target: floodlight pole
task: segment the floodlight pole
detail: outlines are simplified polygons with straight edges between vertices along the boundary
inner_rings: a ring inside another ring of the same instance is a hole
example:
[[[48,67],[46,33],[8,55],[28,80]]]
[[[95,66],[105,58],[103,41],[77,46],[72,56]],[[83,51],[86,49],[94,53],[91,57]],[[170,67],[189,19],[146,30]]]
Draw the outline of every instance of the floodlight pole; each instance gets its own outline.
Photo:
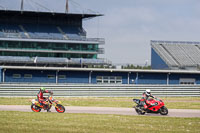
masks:
[[[69,11],[69,7],[68,0],[66,0],[66,8],[65,13],[68,13]]]
[[[24,7],[24,0],[21,0],[21,13],[23,13]]]

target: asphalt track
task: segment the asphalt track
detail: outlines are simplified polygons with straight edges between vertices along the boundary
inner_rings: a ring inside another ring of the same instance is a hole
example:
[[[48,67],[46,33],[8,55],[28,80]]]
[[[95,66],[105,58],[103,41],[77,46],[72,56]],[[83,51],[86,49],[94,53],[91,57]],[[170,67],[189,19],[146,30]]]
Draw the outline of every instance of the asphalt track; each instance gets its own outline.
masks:
[[[64,112],[67,113],[79,113],[96,114],[109,114],[126,115],[137,115],[137,114],[133,108],[122,108],[104,107],[85,107],[69,106],[65,106],[66,111]],[[146,116],[154,116],[171,117],[199,117],[200,119],[200,110],[181,109],[180,109],[169,109],[169,114],[165,116],[163,116],[159,114],[152,114],[148,113],[144,115]],[[26,105],[0,105],[0,111],[17,111],[28,112],[32,112],[30,106]],[[52,112],[50,113],[56,112],[53,106],[51,110]],[[44,112],[43,110],[42,112]]]

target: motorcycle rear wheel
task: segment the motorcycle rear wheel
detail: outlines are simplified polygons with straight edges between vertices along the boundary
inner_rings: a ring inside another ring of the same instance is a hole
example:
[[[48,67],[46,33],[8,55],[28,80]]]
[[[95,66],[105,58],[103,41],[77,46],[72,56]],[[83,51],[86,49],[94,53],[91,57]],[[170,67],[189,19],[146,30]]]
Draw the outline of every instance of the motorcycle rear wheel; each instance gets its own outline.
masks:
[[[160,114],[163,115],[167,115],[168,114],[168,110],[164,105],[160,110]]]
[[[64,113],[65,111],[65,107],[63,105],[57,104],[59,105],[55,105],[58,107],[55,107],[55,110],[59,113]]]
[[[34,112],[40,112],[41,110],[41,108],[40,108],[34,104],[31,105],[31,110]]]

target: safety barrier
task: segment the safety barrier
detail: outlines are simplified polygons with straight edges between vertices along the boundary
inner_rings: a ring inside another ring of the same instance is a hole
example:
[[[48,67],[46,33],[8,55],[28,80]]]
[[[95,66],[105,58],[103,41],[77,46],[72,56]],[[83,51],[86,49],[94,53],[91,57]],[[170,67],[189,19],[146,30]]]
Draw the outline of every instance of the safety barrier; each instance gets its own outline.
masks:
[[[166,97],[171,96],[169,97],[176,96],[187,96],[191,97],[196,96],[200,96],[200,86],[198,85],[175,85],[171,86],[151,85],[103,85],[87,85],[89,84],[83,85],[59,85],[51,84],[47,85],[33,84],[1,84],[0,87],[0,97],[10,97],[14,96],[17,97],[21,97],[36,96],[41,86],[45,87],[49,90],[51,90],[54,92],[54,96],[65,97],[117,97],[126,97],[141,96],[141,95],[145,90],[146,89],[151,89],[153,95],[158,96],[162,96]]]

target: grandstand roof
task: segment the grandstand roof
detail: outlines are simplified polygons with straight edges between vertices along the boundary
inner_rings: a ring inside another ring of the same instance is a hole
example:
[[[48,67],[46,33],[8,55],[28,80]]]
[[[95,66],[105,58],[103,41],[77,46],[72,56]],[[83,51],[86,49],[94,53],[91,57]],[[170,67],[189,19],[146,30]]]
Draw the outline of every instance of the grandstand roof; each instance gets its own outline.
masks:
[[[180,68],[189,67],[198,67],[200,64],[200,42],[193,42],[175,41],[151,41],[151,46],[169,67],[176,67]]]
[[[31,69],[38,70],[54,70],[63,71],[67,70],[72,71],[92,71],[96,72],[94,71],[109,72],[136,72],[153,73],[173,73],[190,74],[200,74],[200,71],[183,70],[152,70],[136,69],[113,69],[97,68],[79,68],[63,67],[39,67],[39,66],[37,67],[23,66],[24,67],[20,66],[0,66],[0,68],[9,69],[22,69],[26,70],[24,69],[31,70]]]
[[[27,16],[36,17],[41,16],[39,17],[45,16],[49,16],[49,17],[53,16],[56,17],[60,17],[62,18],[67,16],[70,17],[78,17],[83,19],[86,18],[90,18],[99,16],[103,16],[103,14],[87,14],[71,13],[66,13],[54,12],[50,12],[34,11],[29,11],[13,10],[0,10],[0,15],[13,15],[17,16],[15,15]]]

